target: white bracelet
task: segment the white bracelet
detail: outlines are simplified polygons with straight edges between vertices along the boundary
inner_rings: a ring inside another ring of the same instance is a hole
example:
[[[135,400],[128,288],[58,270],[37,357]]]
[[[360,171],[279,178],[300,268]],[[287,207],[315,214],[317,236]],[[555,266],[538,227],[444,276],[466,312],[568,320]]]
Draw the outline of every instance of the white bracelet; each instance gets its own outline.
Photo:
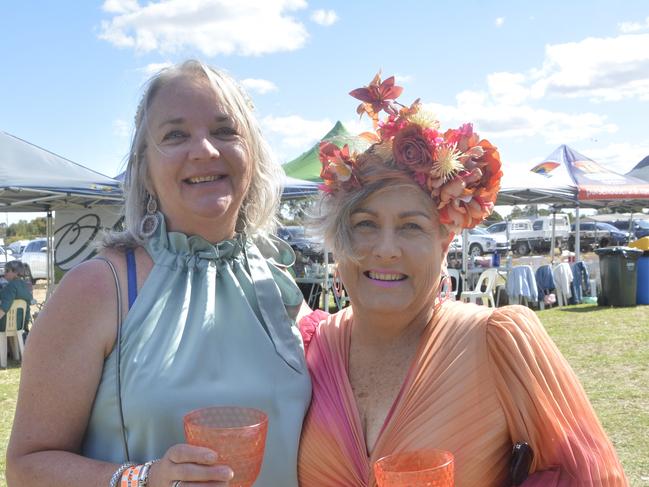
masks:
[[[138,477],[138,487],[148,487],[149,473],[151,466],[155,463],[159,461],[159,458],[151,461],[146,462],[143,466]]]
[[[122,475],[124,471],[133,466],[137,464],[131,462],[127,462],[123,464],[115,471],[115,472],[111,478],[109,483],[109,487],[117,487]]]

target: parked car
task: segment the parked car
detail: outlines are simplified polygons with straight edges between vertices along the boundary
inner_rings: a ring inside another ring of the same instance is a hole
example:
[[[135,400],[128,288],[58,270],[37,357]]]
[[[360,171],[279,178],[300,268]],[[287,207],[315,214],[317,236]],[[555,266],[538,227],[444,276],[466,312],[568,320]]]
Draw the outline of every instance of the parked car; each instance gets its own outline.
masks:
[[[10,261],[16,258],[13,254],[12,250],[8,248],[6,249],[0,245],[0,277],[3,277],[5,273],[5,264]]]
[[[34,282],[38,279],[47,279],[47,238],[40,238],[31,241],[27,244],[21,257],[21,260],[25,266],[25,277],[30,278]]]
[[[29,242],[29,240],[17,240],[8,245],[7,248],[11,250],[13,253],[14,259],[20,259],[25,248]]]
[[[507,229],[511,248],[519,255],[526,255],[532,252],[546,252],[550,250],[552,241],[552,229],[554,220],[554,229],[555,247],[560,248],[565,247],[569,236],[570,226],[568,215],[557,213],[554,218],[551,216],[542,216],[532,219],[515,219],[508,222],[500,222],[493,224],[486,228],[487,232],[492,235],[503,235],[507,239]]]
[[[630,224],[629,220],[614,220],[607,222],[615,227],[619,230],[626,233],[629,241],[636,240],[649,235],[649,220],[639,219],[633,219]]]
[[[492,253],[496,252],[504,254],[509,250],[509,244],[506,237],[502,235],[492,235],[481,228],[474,228],[469,230],[469,247],[468,251],[470,256],[479,256],[488,253]],[[461,232],[455,236],[450,245],[449,250],[450,253],[461,253],[463,244]]]
[[[583,251],[589,251],[598,248],[612,246],[625,245],[627,242],[627,234],[619,230],[613,225],[603,222],[580,222],[580,249]],[[573,224],[568,242],[568,247],[570,251],[575,251],[576,228],[576,224]]]
[[[323,245],[317,238],[307,235],[304,226],[286,226],[278,228],[277,235],[291,246],[294,251],[298,251],[312,260],[320,262],[323,260]]]

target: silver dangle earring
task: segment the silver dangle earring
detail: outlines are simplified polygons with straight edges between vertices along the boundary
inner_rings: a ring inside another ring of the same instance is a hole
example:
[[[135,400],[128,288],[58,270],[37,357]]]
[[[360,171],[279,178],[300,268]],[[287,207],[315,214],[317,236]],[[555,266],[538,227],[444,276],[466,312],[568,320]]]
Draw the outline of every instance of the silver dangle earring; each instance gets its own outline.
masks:
[[[156,199],[150,194],[148,194],[148,198],[146,206],[146,214],[143,218],[141,222],[140,229],[140,233],[143,237],[148,238],[152,236],[157,229],[158,225],[158,216],[157,218],[158,205]]]

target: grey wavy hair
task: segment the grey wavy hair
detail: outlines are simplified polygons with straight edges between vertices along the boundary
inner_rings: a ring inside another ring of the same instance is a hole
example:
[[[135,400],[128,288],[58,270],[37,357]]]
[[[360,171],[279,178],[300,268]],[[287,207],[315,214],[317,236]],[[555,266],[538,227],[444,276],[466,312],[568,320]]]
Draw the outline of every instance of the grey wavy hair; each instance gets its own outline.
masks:
[[[182,77],[207,80],[219,95],[227,112],[233,119],[244,141],[248,156],[253,165],[250,185],[247,193],[242,202],[236,225],[236,231],[250,235],[257,233],[266,234],[274,231],[276,224],[276,213],[281,195],[282,169],[272,156],[270,149],[262,136],[258,122],[252,112],[254,108],[248,96],[235,80],[225,73],[196,60],[189,60],[162,70],[148,81],[135,116],[135,128],[127,161],[124,183],[125,202],[123,207],[124,231],[108,233],[103,240],[103,247],[132,247],[144,244],[146,239],[140,232],[141,223],[146,213],[146,207],[149,194],[155,196],[151,187],[146,154],[147,144],[147,111],[160,89],[172,81]]]
[[[353,212],[360,207],[369,196],[388,190],[396,188],[413,189],[420,192],[430,200],[432,215],[437,216],[437,210],[433,201],[412,179],[408,174],[398,167],[394,161],[380,164],[365,164],[358,171],[357,176],[361,182],[361,187],[350,191],[341,190],[334,194],[321,193],[316,209],[317,215],[312,215],[311,228],[315,234],[322,236],[326,247],[333,250],[336,260],[347,259],[358,262],[359,257],[355,252],[353,245],[351,219]],[[447,238],[450,234],[446,226],[440,223],[439,228],[441,238]]]

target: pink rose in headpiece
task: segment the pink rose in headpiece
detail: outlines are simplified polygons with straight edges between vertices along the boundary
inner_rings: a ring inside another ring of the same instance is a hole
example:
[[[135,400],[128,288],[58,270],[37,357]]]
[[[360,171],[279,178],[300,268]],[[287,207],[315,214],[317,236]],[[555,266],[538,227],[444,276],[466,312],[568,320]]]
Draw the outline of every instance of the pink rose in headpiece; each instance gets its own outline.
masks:
[[[433,154],[431,146],[424,134],[423,130],[419,125],[411,124],[398,132],[394,138],[393,145],[393,152],[396,163],[405,168],[415,173],[428,173],[433,163]],[[424,184],[426,179],[423,177]]]

